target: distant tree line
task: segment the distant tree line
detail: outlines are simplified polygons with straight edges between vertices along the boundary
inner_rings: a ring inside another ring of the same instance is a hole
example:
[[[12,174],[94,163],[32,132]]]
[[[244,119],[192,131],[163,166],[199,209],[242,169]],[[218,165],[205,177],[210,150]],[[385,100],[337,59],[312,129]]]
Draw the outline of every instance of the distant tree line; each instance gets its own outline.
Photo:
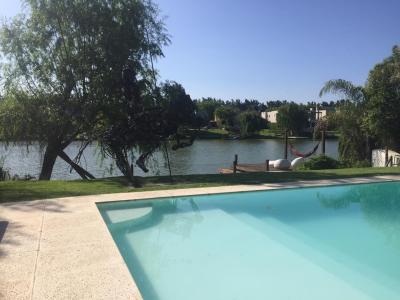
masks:
[[[245,101],[235,100],[225,101],[220,99],[210,98],[203,98],[199,100],[194,100],[198,126],[206,126],[215,121],[218,127],[233,131],[239,132],[243,136],[251,136],[263,129],[268,128],[280,130],[287,130],[292,134],[298,135],[303,134],[304,129],[312,126],[314,121],[310,113],[310,109],[315,109],[317,105],[320,108],[331,108],[340,107],[346,100],[317,103],[318,102],[308,102],[305,104],[301,104],[284,100],[271,101],[261,102],[257,100],[243,100]],[[267,111],[272,111],[277,109],[278,113],[277,124],[269,124],[261,118],[261,113]]]

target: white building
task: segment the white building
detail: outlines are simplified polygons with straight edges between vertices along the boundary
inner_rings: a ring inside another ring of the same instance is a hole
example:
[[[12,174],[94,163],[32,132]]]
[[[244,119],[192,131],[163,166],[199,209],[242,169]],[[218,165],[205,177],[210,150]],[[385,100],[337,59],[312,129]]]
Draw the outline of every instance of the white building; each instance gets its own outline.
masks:
[[[261,113],[261,117],[266,120],[270,123],[274,124],[278,122],[277,121],[278,110],[273,110],[275,111],[269,111],[263,112]]]
[[[385,163],[386,151],[385,149],[376,149],[372,151],[372,167],[386,167]],[[390,150],[388,152],[388,157],[390,166],[399,166],[400,164],[400,154],[394,151]]]
[[[333,108],[321,108],[315,107],[317,108],[310,108],[309,113],[309,121],[311,126],[314,126],[316,121],[323,119],[331,113],[335,111]],[[271,111],[266,111],[261,113],[261,117],[266,120],[270,123],[272,124],[276,124],[277,120],[278,110],[275,110]]]
[[[310,112],[312,120],[313,120],[317,121],[325,118],[331,113],[335,111],[334,108],[321,108],[315,107],[317,108],[310,108]]]

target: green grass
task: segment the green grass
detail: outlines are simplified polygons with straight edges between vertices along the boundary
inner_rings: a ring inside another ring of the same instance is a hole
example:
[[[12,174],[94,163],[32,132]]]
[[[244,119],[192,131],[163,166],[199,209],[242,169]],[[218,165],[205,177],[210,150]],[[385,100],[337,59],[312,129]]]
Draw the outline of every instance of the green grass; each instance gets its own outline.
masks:
[[[229,137],[229,135],[230,135],[228,131],[221,129],[208,129],[206,130],[200,130],[198,133],[198,138],[201,139],[220,139]]]
[[[112,178],[89,181],[16,181],[0,182],[0,203],[26,200],[47,199],[72,196],[90,195],[125,192],[135,192],[155,190],[202,187],[207,187],[231,185],[291,182],[302,180],[335,179],[344,178],[365,177],[377,175],[400,174],[400,168],[356,168],[352,169],[344,169],[272,173],[257,173],[222,175],[218,174],[200,175],[174,176],[172,182],[169,177],[162,176],[158,177],[140,178],[142,188],[131,188],[123,178]]]
[[[267,129],[262,129],[264,130],[259,131],[258,135],[261,137],[268,138],[284,137],[281,130]]]

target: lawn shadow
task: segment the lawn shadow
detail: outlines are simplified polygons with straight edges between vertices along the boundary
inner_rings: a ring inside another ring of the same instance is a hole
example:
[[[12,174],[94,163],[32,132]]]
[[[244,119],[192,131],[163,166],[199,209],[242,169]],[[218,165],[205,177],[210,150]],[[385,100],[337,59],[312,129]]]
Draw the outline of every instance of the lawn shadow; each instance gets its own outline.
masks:
[[[0,221],[0,245],[2,244],[2,241],[6,231],[7,227],[9,223],[10,222],[4,221]],[[2,248],[0,247],[0,258],[5,255],[3,252]]]
[[[3,238],[7,227],[9,223],[10,222],[4,221],[0,221],[0,244]]]
[[[0,259],[19,251],[32,251],[37,250],[35,245],[39,240],[41,228],[42,228],[44,213],[46,212],[58,214],[72,213],[66,208],[62,201],[39,200],[37,201],[30,201],[0,204]]]

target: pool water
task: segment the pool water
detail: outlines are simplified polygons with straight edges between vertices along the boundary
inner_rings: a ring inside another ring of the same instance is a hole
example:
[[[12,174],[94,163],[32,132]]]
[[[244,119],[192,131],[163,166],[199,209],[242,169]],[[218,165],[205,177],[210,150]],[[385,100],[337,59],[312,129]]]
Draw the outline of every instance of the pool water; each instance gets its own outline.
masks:
[[[308,299],[400,299],[400,182],[384,183],[238,193],[98,204],[99,209],[144,299],[192,299]]]

